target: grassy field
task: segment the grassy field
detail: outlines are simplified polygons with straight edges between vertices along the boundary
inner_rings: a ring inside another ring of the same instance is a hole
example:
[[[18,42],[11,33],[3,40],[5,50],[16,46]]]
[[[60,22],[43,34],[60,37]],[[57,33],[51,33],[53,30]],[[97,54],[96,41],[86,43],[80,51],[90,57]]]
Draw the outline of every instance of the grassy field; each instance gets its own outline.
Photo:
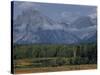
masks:
[[[77,64],[73,65],[68,64],[70,65],[67,64],[59,65],[54,65],[54,62],[52,67],[52,63],[49,64],[51,65],[46,65],[47,62],[43,63],[41,61],[41,60],[45,61],[44,60],[48,58],[38,58],[39,59],[26,59],[14,60],[15,65],[14,66],[14,71],[16,74],[31,73],[47,72],[64,71],[68,71],[77,70],[81,70],[96,69],[97,68],[97,64],[79,64],[75,65]],[[49,58],[47,59],[51,60],[54,59],[54,60],[58,58]],[[42,63],[41,65],[40,63],[40,61]],[[36,61],[40,60],[39,61],[39,62]],[[68,59],[67,57],[66,59]]]
[[[49,72],[62,71],[67,71],[78,70],[82,70],[95,69],[97,68],[97,65],[95,64],[86,64],[84,65],[68,65],[64,66],[52,67],[47,67],[33,68],[19,68],[21,69],[17,68],[16,67],[15,71],[16,74],[20,74],[23,73],[21,74],[26,73],[34,73],[45,72]]]

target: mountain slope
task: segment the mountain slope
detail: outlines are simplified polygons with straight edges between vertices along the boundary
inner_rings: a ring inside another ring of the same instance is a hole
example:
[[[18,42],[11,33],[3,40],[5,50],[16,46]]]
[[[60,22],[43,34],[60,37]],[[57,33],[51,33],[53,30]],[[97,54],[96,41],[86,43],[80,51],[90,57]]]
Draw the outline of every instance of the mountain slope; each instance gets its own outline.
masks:
[[[71,27],[78,28],[79,29],[89,27],[89,26],[93,26],[94,25],[91,18],[87,16],[83,16],[81,17],[80,17],[74,21],[71,25]]]
[[[85,43],[89,42],[96,41],[96,25],[94,25],[94,23],[91,19],[90,17],[81,17],[76,20],[73,23],[69,24],[65,23],[61,22],[63,23],[58,23],[54,21],[48,17],[44,15],[39,11],[34,9],[28,9],[24,11],[23,12],[23,13],[18,16],[14,21],[13,28],[13,43],[21,44],[25,44],[40,43],[44,43],[61,44],[76,44],[85,42]]]

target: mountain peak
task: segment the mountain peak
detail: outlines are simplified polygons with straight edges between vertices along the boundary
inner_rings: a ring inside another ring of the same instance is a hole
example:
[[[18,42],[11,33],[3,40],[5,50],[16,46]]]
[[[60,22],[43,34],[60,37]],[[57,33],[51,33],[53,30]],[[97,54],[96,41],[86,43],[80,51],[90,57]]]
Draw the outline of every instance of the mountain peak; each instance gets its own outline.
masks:
[[[80,17],[74,21],[71,25],[71,27],[82,29],[80,28],[86,28],[90,26],[93,26],[94,25],[91,18],[87,16],[82,16]]]

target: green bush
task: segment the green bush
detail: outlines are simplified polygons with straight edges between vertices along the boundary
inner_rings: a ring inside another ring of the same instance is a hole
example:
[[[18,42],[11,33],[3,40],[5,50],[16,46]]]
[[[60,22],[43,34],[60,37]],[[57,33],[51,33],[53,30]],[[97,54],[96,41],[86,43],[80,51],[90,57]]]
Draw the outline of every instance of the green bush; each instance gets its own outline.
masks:
[[[60,57],[56,59],[56,62],[58,66],[65,65],[66,63],[66,59],[64,58],[60,58]]]

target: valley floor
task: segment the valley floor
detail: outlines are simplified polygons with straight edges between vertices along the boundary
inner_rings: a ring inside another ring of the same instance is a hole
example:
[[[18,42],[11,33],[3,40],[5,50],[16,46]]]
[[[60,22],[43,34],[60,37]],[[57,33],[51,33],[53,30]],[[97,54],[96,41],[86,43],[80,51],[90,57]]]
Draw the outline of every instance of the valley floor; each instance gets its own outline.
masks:
[[[45,72],[49,72],[62,71],[66,71],[79,70],[86,70],[93,69],[97,69],[97,64],[84,64],[86,65],[82,64],[84,65],[68,65],[64,66],[52,67],[46,67],[32,68],[19,68],[21,69],[17,68],[15,69],[15,73],[18,74],[31,73],[36,73]]]

